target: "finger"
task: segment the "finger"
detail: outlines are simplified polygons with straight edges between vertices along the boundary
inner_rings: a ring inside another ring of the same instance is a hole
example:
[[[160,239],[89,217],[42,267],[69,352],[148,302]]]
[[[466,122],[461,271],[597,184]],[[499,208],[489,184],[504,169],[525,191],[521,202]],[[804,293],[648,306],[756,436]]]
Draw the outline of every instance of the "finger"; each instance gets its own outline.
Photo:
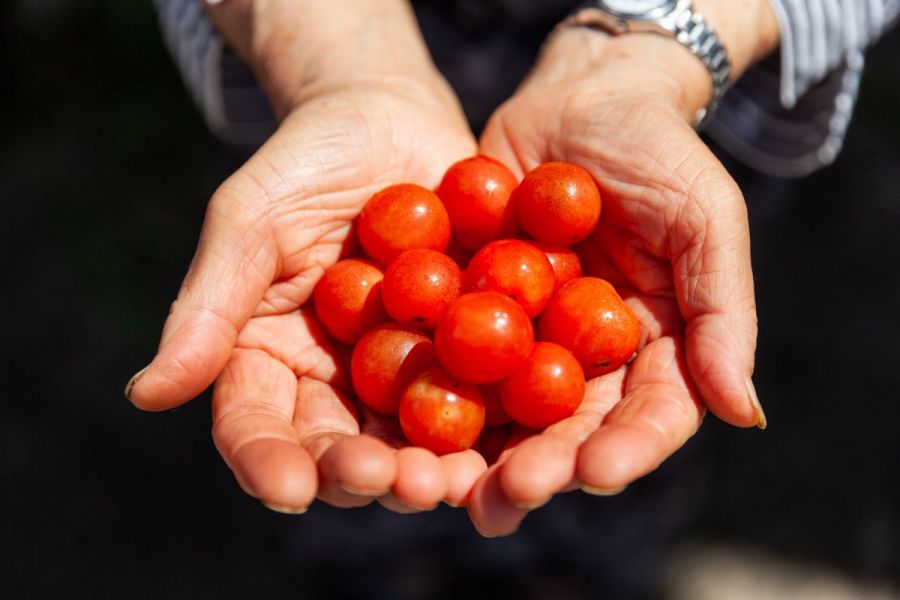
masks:
[[[244,490],[274,509],[286,512],[303,512],[312,501],[317,491],[316,466],[309,454],[299,444],[292,420],[297,389],[297,379],[288,368],[261,351],[239,349],[234,351],[231,359],[216,384],[213,396],[213,438],[217,448]]]
[[[392,497],[409,508],[420,510],[431,510],[446,497],[449,489],[449,482],[443,465],[438,457],[424,448],[410,446],[396,450],[397,476],[391,490]]]
[[[320,434],[319,440],[324,440],[327,447],[320,455],[317,460],[320,479],[318,498],[334,506],[343,508],[364,506],[381,496],[388,493],[396,477],[397,469],[394,451],[381,441],[366,435],[350,435]]]
[[[537,156],[524,155],[519,152],[519,146],[529,148],[542,147],[544,140],[535,139],[525,140],[522,144],[514,145],[507,129],[508,125],[503,116],[503,111],[501,106],[488,121],[479,140],[479,154],[493,158],[504,164],[520,179],[538,164]],[[525,135],[530,135],[537,132],[535,128],[526,128],[516,134]]]
[[[602,425],[581,447],[577,458],[576,475],[587,491],[599,493],[617,490],[655,469],[659,464],[683,445],[688,438],[694,434],[702,421],[703,407],[698,397],[690,387],[682,342],[676,337],[664,337],[646,346],[639,354],[630,368],[625,388],[626,395],[606,417]]]
[[[236,176],[231,184],[223,185],[210,202],[195,256],[164,326],[160,345],[152,363],[129,381],[125,395],[139,408],[156,411],[175,407],[197,396],[217,378],[227,362],[239,331],[250,317],[275,275],[277,268],[277,255],[274,243],[262,217],[254,215],[242,202],[260,193],[238,187]]]
[[[299,440],[317,463],[319,482],[319,498],[334,506],[345,508],[365,505],[389,490],[396,476],[397,469],[393,450],[375,438],[359,434],[358,418],[355,408],[348,398],[333,387],[313,377],[304,377],[299,380],[293,425]]]
[[[467,510],[474,527],[483,537],[494,537],[510,535],[517,531],[522,521],[528,513],[528,509],[520,508],[513,505],[505,495],[501,486],[499,473],[503,463],[497,463],[489,468],[476,483],[473,488]]]
[[[700,393],[711,410],[725,421],[738,426],[767,425],[751,379],[753,370],[757,331],[755,300],[750,255],[749,229],[745,204],[737,186],[710,154],[707,159],[717,166],[712,174],[696,178],[692,191],[693,197],[680,210],[671,231],[668,251],[672,264],[678,302],[686,323],[686,342],[687,365]]]
[[[448,484],[448,490],[444,500],[448,505],[456,507],[465,506],[468,502],[473,487],[478,478],[487,470],[487,464],[482,455],[472,449],[448,454],[440,457],[447,476]]]
[[[578,448],[600,425],[603,418],[622,397],[622,387],[626,370],[624,367],[616,371],[588,382],[585,398],[576,414],[550,427],[543,433],[524,440],[509,455],[499,472],[500,484],[505,496],[512,505],[521,508],[534,509],[547,503],[554,495],[570,487],[575,477]]]

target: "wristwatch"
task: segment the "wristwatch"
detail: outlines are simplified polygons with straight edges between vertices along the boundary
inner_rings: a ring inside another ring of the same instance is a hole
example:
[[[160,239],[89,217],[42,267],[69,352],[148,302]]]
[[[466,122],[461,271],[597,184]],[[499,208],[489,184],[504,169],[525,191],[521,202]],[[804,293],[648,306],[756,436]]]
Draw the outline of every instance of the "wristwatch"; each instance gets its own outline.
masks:
[[[635,32],[646,32],[660,34],[674,39],[686,47],[704,63],[712,79],[712,95],[707,105],[699,110],[694,121],[694,127],[699,130],[712,115],[721,98],[728,89],[731,70],[730,61],[726,51],[715,31],[706,23],[702,15],[692,8],[692,0],[591,0],[580,7],[566,20],[567,24],[597,28],[613,35]]]

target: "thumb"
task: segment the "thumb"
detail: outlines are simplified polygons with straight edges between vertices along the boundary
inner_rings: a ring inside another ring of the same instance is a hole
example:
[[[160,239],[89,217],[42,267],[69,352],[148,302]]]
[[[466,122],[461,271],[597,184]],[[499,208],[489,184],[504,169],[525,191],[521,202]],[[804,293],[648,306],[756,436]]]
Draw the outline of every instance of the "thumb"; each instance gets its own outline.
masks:
[[[540,162],[536,160],[532,163],[524,164],[524,161],[528,161],[533,157],[524,157],[519,154],[522,148],[515,146],[509,135],[510,130],[506,122],[505,112],[501,106],[489,119],[480,137],[478,151],[479,155],[487,156],[499,161],[510,169],[520,181],[524,174],[536,166]]]
[[[669,248],[678,302],[686,323],[686,347],[688,367],[693,380],[710,410],[726,422],[739,426],[766,426],[766,420],[752,382],[757,332],[757,319],[751,262],[749,228],[745,203],[737,185],[711,155],[707,157],[716,167],[704,169],[703,176],[693,178],[694,184],[670,231]]]
[[[166,410],[187,402],[205,390],[223,370],[233,348],[237,335],[251,316],[277,273],[277,252],[264,215],[261,210],[247,205],[265,206],[255,198],[265,198],[256,185],[241,185],[242,176],[239,172],[216,192],[209,204],[196,253],[164,326],[158,351],[152,362],[129,381],[125,391],[126,397],[139,408],[152,411]]]

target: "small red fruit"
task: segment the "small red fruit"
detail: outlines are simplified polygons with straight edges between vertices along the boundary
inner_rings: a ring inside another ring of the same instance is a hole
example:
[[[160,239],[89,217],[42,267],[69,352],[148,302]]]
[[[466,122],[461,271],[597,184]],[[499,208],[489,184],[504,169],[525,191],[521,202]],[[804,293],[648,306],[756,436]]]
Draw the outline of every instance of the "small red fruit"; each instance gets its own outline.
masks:
[[[527,175],[513,193],[512,202],[516,207],[522,228],[531,236],[542,241],[555,244],[570,245],[585,239],[594,229],[599,219],[601,210],[601,200],[598,188],[589,172],[574,164],[559,162],[542,163]]]
[[[459,296],[462,283],[462,273],[459,267],[450,257],[437,251],[426,249],[415,249],[405,251],[393,260],[385,273],[382,289],[382,296],[385,308],[390,316],[397,321],[427,328],[433,328],[450,303]]]
[[[432,342],[426,335],[411,327],[391,323],[378,326],[361,337],[354,348],[351,360],[351,373],[353,386],[360,401],[376,412],[389,415],[397,415],[400,399],[405,389],[413,379],[424,371],[435,366],[436,359]]]
[[[583,400],[585,389],[585,381],[583,372],[578,362],[571,352],[556,344],[545,342],[537,342],[532,353],[523,365],[500,384],[500,395],[504,408],[511,418],[523,426],[535,429],[543,429],[573,414]]]
[[[435,332],[435,348],[442,365],[453,375],[467,382],[480,384],[498,381],[508,376],[523,363],[530,353],[534,344],[534,331],[530,320],[520,305],[509,298],[496,292],[478,292],[463,295],[451,304],[437,325]]]
[[[401,184],[391,186],[375,194],[366,204],[359,216],[357,232],[361,244],[367,255],[385,266],[404,250],[416,248],[427,248],[442,252],[447,247],[451,234],[449,218],[443,204],[434,192],[415,184]]]
[[[433,368],[421,374],[407,387],[402,396],[399,410],[400,424],[407,438],[412,444],[426,448],[439,455],[468,449],[475,443],[484,426],[485,409],[477,387],[458,381],[441,368]]]
[[[389,320],[382,303],[381,292],[383,274],[376,266],[367,260],[355,259],[346,259],[336,263],[326,271],[314,289],[313,298],[316,313],[322,323],[331,335],[339,341],[348,344],[355,343],[363,333],[380,323]]]
[[[504,408],[500,396],[500,384],[495,383],[478,386],[485,408],[485,427],[496,427],[504,425],[510,422],[511,418]]]
[[[476,156],[456,163],[448,169],[437,191],[448,212],[456,240],[465,248],[475,250],[494,239],[513,237],[518,233],[519,227],[515,210],[509,201],[517,182],[515,175],[502,163],[484,156]]]
[[[465,292],[494,291],[507,295],[520,304],[531,319],[537,316],[549,300],[554,290],[556,280],[552,266],[546,254],[535,246],[520,240],[499,240],[490,243],[477,252],[470,262],[466,271],[465,284]]]
[[[570,350],[581,364],[586,377],[591,378],[614,371],[631,358],[640,340],[640,324],[631,310],[622,300],[612,285],[602,279],[591,277],[582,277],[570,281],[559,289],[545,308],[538,323],[539,337],[542,341],[554,342]]]
[[[572,249],[568,247],[540,242],[530,242],[536,247],[543,251],[549,260],[554,272],[556,280],[555,290],[559,288],[570,280],[583,276],[583,271],[581,261],[577,253]]]

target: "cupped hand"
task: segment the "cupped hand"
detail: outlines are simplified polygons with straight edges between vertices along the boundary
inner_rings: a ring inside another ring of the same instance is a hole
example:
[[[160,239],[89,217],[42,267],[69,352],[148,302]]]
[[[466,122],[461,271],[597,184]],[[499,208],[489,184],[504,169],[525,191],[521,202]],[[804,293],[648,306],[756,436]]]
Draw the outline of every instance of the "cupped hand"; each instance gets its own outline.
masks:
[[[358,506],[379,498],[388,506],[401,511],[430,508],[441,500],[460,504],[485,465],[475,451],[438,458],[425,450],[399,447],[402,436],[381,417],[358,414],[348,398],[347,348],[330,342],[306,302],[323,271],[348,251],[352,221],[368,198],[379,189],[398,182],[413,182],[433,188],[450,164],[475,152],[475,144],[455,99],[442,80],[433,82],[397,77],[308,89],[269,141],[216,191],[209,205],[197,252],[166,322],[158,352],[150,365],[129,384],[128,397],[142,410],[165,410],[192,399],[218,378],[213,397],[213,435],[217,447],[243,488],[274,509],[302,513],[316,495],[337,506]]]
[[[751,381],[757,329],[746,207],[736,184],[689,124],[695,108],[685,100],[689,95],[671,73],[683,68],[709,80],[701,64],[671,41],[655,36],[626,36],[612,41],[593,31],[572,29],[559,34],[549,42],[537,67],[518,92],[493,115],[481,139],[480,151],[501,160],[521,174],[546,161],[567,161],[586,167],[599,183],[603,200],[601,221],[594,235],[578,247],[587,274],[611,281],[641,321],[642,336],[638,353],[631,365],[589,382],[584,402],[575,415],[537,435],[521,436],[477,482],[468,511],[477,529],[488,536],[514,532],[528,511],[547,502],[555,493],[578,487],[596,494],[612,494],[654,469],[697,431],[707,407],[721,419],[738,426],[766,425]]]

